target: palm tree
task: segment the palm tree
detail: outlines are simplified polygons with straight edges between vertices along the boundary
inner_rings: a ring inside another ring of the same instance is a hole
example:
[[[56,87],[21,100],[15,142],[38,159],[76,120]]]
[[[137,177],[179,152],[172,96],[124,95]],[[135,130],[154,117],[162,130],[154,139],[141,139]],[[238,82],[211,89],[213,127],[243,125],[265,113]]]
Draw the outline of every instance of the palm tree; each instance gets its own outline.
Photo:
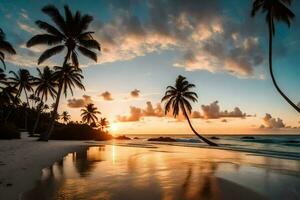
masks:
[[[100,118],[99,124],[100,126],[101,131],[103,131],[108,128],[109,124],[109,123],[106,118]]]
[[[40,100],[43,101],[45,100],[46,101],[48,100],[48,96],[49,94],[52,99],[56,98],[57,92],[55,88],[57,87],[57,83],[55,79],[54,78],[54,71],[52,70],[47,66],[43,68],[43,71],[41,71],[38,67],[37,69],[38,73],[38,77],[36,77],[34,81],[34,85],[37,86],[35,91],[35,95],[40,96]]]
[[[194,128],[193,127],[189,118],[188,113],[190,114],[192,110],[192,107],[189,101],[196,102],[198,97],[196,93],[191,91],[191,89],[195,87],[195,85],[188,82],[185,77],[179,75],[176,80],[175,86],[168,86],[164,96],[161,101],[164,102],[165,100],[165,114],[167,114],[172,108],[174,119],[178,116],[180,109],[186,118],[192,131],[202,140],[208,144],[212,146],[217,146],[217,144],[216,144],[202,136],[198,134]]]
[[[38,77],[35,77],[33,85],[34,84],[36,87],[35,94],[36,96],[40,96],[40,99],[41,103],[48,100],[48,96],[49,94],[52,99],[56,98],[57,92],[55,89],[57,85],[57,83],[55,79],[54,78],[54,71],[52,70],[47,66],[43,68],[43,71],[41,71],[38,67],[37,69],[38,73]],[[49,106],[47,105],[43,105],[43,104],[38,106],[38,115],[34,125],[34,127],[32,131],[33,135],[35,133],[38,126],[41,112]]]
[[[65,13],[65,18],[62,16],[56,7],[52,5],[48,5],[41,10],[50,17],[56,26],[56,27],[46,22],[38,20],[36,23],[39,27],[48,33],[36,35],[27,42],[27,47],[29,47],[41,44],[41,45],[45,45],[55,46],[48,49],[42,53],[38,60],[38,64],[42,63],[49,58],[61,52],[66,48],[67,50],[62,67],[68,66],[69,59],[77,69],[79,64],[77,56],[77,50],[82,54],[87,57],[97,61],[97,54],[89,49],[96,49],[100,51],[100,45],[97,41],[93,39],[92,34],[95,32],[87,31],[89,25],[93,19],[92,16],[86,15],[81,16],[80,12],[78,10],[74,16],[67,5],[64,7]],[[52,121],[48,133],[44,135],[42,140],[48,140],[53,129],[60,97],[61,91],[63,87],[63,83],[59,82],[58,94],[52,115]],[[69,85],[65,85],[64,89],[66,93],[67,88],[71,88],[74,84]],[[84,88],[80,81],[80,78],[74,82],[78,86],[78,82],[80,82],[81,88]]]
[[[5,59],[5,54],[4,52],[11,54],[16,54],[16,52],[10,43],[6,41],[6,39],[5,34],[1,28],[0,29],[0,60],[2,63],[4,67],[5,70],[6,68],[6,66],[4,61]]]
[[[90,125],[92,123],[97,124],[95,123],[99,120],[98,119],[96,115],[96,114],[100,114],[102,113],[98,111],[97,107],[93,106],[95,105],[91,103],[89,104],[87,104],[84,109],[81,109],[82,113],[81,114],[83,123],[84,122],[85,124],[85,122]]]
[[[269,70],[271,75],[272,81],[275,87],[282,97],[296,110],[300,113],[300,108],[285,95],[279,87],[276,81],[273,73],[272,64],[272,44],[273,36],[275,36],[275,21],[281,21],[288,25],[290,27],[292,20],[295,16],[293,12],[287,7],[291,4],[292,0],[255,0],[253,3],[252,11],[251,12],[251,16],[254,17],[258,11],[262,10],[262,12],[266,13],[266,20],[268,25],[269,37]]]
[[[54,67],[55,71],[53,75],[54,80],[58,83],[58,90],[52,114],[52,119],[50,127],[47,133],[41,135],[41,136],[40,140],[47,141],[52,133],[54,127],[54,123],[58,116],[57,115],[57,111],[60,99],[61,93],[63,92],[66,98],[69,89],[71,93],[73,96],[73,90],[72,88],[76,86],[81,89],[85,89],[81,81],[83,78],[82,74],[82,70],[73,66],[69,64],[65,64],[64,66],[60,67],[61,66],[56,66]]]
[[[16,99],[19,98],[22,92],[23,91],[24,91],[26,99],[26,103],[29,108],[29,101],[27,93],[33,91],[33,87],[32,89],[33,83],[32,85],[33,78],[30,74],[30,72],[26,69],[19,69],[17,73],[13,71],[8,72],[10,73],[14,76],[9,78],[10,82],[12,85],[14,87],[18,89],[18,91],[15,97]],[[25,109],[25,121],[27,121],[27,109]],[[9,117],[11,113],[11,111],[7,114],[6,121]],[[25,128],[27,131],[27,123],[25,123]]]
[[[4,117],[5,112],[5,106],[6,108],[8,107],[12,104],[18,104],[19,102],[19,98],[15,98],[16,95],[18,91],[16,88],[11,86],[12,85],[7,85],[7,86],[1,89],[0,96],[1,115],[1,121]],[[6,123],[6,118],[5,121]]]
[[[46,22],[38,20],[36,23],[38,27],[46,32],[46,33],[33,36],[27,43],[27,47],[31,47],[37,45],[46,45],[55,46],[48,49],[42,53],[38,60],[38,64],[40,64],[51,57],[61,52],[66,48],[67,52],[64,59],[63,65],[67,64],[68,61],[71,60],[73,65],[77,68],[79,64],[77,56],[77,50],[83,55],[97,62],[97,54],[90,49],[95,49],[100,51],[100,45],[92,36],[93,32],[87,30],[89,26],[93,19],[93,17],[89,15],[83,15],[78,11],[73,15],[71,11],[68,6],[64,6],[65,14],[65,18],[61,15],[59,11],[54,5],[49,5],[42,8],[42,12],[43,12],[51,18],[55,25],[54,26]]]
[[[69,121],[70,121],[71,117],[67,111],[63,111],[63,113],[61,114],[61,118],[65,124],[66,123]]]

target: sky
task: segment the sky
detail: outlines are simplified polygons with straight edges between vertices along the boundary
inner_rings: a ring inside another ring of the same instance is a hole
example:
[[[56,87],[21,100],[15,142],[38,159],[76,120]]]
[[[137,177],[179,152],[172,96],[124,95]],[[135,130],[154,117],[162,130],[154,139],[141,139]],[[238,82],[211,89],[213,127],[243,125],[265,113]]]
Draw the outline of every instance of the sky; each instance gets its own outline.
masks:
[[[173,119],[171,115],[165,116],[163,106],[160,101],[168,85],[173,85],[177,76],[182,74],[190,82],[196,85],[195,91],[199,97],[198,102],[193,104],[192,122],[199,133],[236,134],[259,133],[300,133],[300,116],[276,91],[271,81],[268,69],[268,34],[264,14],[259,14],[254,18],[250,18],[251,0],[240,1],[218,0],[203,1],[195,0],[186,1],[180,0],[114,0],[110,1],[90,0],[81,1],[77,0],[46,0],[42,1],[32,0],[0,0],[0,24],[7,36],[7,40],[11,42],[17,51],[17,55],[9,56],[7,60],[7,70],[16,70],[21,67],[26,68],[35,76],[37,67],[60,65],[63,61],[63,53],[38,66],[37,59],[46,47],[38,46],[28,49],[25,44],[33,35],[42,33],[35,24],[35,20],[43,20],[53,24],[48,16],[41,12],[41,8],[51,3],[62,11],[65,4],[74,12],[78,10],[83,14],[89,14],[95,18],[88,29],[95,32],[94,37],[101,45],[102,51],[98,55],[97,63],[79,56],[80,66],[83,70],[85,91],[75,89],[74,95],[69,94],[61,99],[59,112],[66,110],[70,113],[73,121],[80,121],[80,110],[88,103],[94,103],[102,113],[100,117],[107,117],[114,127],[112,131],[116,134],[179,134],[190,133],[188,125],[183,118]],[[294,1],[291,7],[296,16],[290,28],[281,23],[276,23],[276,32],[274,40],[273,59],[274,74],[282,90],[295,102],[300,102],[300,69],[299,64],[300,47],[299,43],[300,27],[300,1]]]

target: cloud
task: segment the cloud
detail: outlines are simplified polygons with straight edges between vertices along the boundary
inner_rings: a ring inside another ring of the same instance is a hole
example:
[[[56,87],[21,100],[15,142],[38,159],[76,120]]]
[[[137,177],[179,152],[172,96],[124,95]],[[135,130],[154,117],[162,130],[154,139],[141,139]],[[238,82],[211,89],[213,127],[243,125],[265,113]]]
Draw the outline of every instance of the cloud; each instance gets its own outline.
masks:
[[[273,128],[275,129],[280,128],[284,128],[287,126],[282,122],[284,121],[280,118],[276,118],[278,119],[273,118],[270,114],[266,113],[264,119],[263,117],[263,122],[264,124],[259,127],[262,128],[269,128],[273,129]]]
[[[115,100],[112,98],[112,97],[111,93],[107,91],[103,92],[100,96],[102,96],[104,100],[109,101]]]
[[[140,90],[136,89],[134,89],[134,90],[130,92],[131,97],[136,98],[138,98],[140,94]]]
[[[156,104],[155,108],[149,100],[147,103],[146,101],[146,106],[144,109],[133,106],[130,107],[130,114],[127,116],[117,116],[117,120],[120,122],[129,122],[140,121],[142,118],[147,117],[164,117],[164,112],[162,108],[160,103]]]
[[[136,107],[132,106],[130,108],[130,115],[128,116],[117,116],[117,120],[120,122],[132,122],[139,121],[142,116],[142,112],[141,108]]]
[[[246,118],[244,117],[251,116],[244,113],[242,112],[239,107],[235,107],[232,111],[226,111],[228,110],[222,111],[221,110],[219,104],[218,106],[218,101],[214,101],[214,102],[208,105],[202,105],[201,107],[202,113],[201,113],[198,111],[194,111],[191,116],[193,117],[191,118],[199,118],[210,119],[229,118]]]
[[[164,112],[162,108],[160,103],[157,104],[155,108],[153,106],[151,102],[150,101],[146,102],[146,104],[147,105],[145,109],[144,108],[142,112],[143,116],[150,117],[162,117],[164,116]]]
[[[76,98],[66,100],[68,101],[68,102],[67,106],[71,108],[80,108],[85,106],[90,103],[93,103],[93,101],[91,97],[92,96],[84,95],[83,94],[82,98],[80,98],[76,99]]]
[[[264,53],[261,47],[258,28],[254,25],[253,20],[248,17],[243,22],[239,22],[225,15],[220,4],[220,0],[211,0],[202,4],[197,0],[184,1],[174,0],[156,1],[148,0],[143,7],[145,10],[145,18],[140,18],[130,11],[136,3],[129,1],[125,4],[120,1],[116,1],[110,5],[115,16],[106,21],[97,21],[92,24],[92,29],[96,32],[95,38],[101,42],[103,49],[100,59],[102,63],[124,60],[128,60],[154,52],[159,52],[168,49],[177,49],[183,56],[173,63],[175,67],[182,67],[188,71],[203,70],[207,70],[211,72],[224,72],[241,77],[255,77],[255,69],[264,63]]]

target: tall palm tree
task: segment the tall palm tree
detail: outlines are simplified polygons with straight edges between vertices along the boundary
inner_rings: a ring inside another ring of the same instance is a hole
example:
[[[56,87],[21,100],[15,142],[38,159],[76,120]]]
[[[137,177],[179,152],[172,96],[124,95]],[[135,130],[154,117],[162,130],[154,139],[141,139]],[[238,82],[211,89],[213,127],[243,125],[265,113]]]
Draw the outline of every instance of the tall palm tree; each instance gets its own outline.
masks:
[[[266,21],[268,25],[269,37],[269,69],[271,76],[272,81],[275,87],[280,94],[294,109],[300,113],[300,108],[285,95],[279,87],[275,79],[272,66],[272,44],[273,36],[275,36],[275,21],[281,21],[288,25],[290,27],[292,20],[295,16],[293,12],[287,7],[291,5],[292,1],[293,0],[255,0],[253,3],[252,11],[251,12],[251,16],[254,17],[258,11],[262,10],[263,13],[266,13]]]
[[[90,49],[95,49],[100,51],[100,45],[92,36],[93,32],[87,30],[89,26],[93,19],[93,17],[89,15],[83,15],[78,11],[73,15],[71,11],[68,6],[64,6],[65,18],[61,15],[59,11],[54,5],[49,5],[42,8],[42,12],[43,12],[51,18],[55,25],[55,26],[43,21],[38,20],[36,23],[38,27],[46,32],[46,33],[33,36],[27,43],[27,47],[31,47],[37,45],[46,45],[55,46],[48,49],[42,53],[38,60],[38,64],[40,64],[51,57],[61,52],[65,49],[67,50],[64,60],[63,65],[65,65],[70,59],[75,67],[78,67],[79,64],[77,54],[77,50],[83,55],[97,62],[97,54]]]
[[[100,45],[92,36],[93,32],[87,30],[89,25],[93,19],[93,16],[85,15],[81,16],[80,12],[78,11],[73,15],[68,6],[64,6],[65,14],[65,18],[62,16],[56,7],[52,5],[48,5],[41,10],[51,18],[55,25],[55,26],[43,21],[38,20],[36,23],[39,27],[48,33],[36,35],[27,42],[27,47],[29,47],[40,44],[54,46],[42,53],[38,60],[38,64],[39,64],[51,57],[61,52],[66,48],[67,52],[64,58],[63,67],[68,65],[69,59],[77,69],[79,64],[77,56],[77,50],[82,54],[87,57],[97,61],[97,54],[90,49],[96,49],[100,51]],[[48,133],[44,136],[42,140],[48,140],[52,131],[54,126],[54,122],[56,118],[58,105],[61,92],[63,85],[58,90],[57,98],[54,109],[52,113],[52,121]],[[65,88],[70,88],[75,85],[69,85]]]
[[[100,118],[99,124],[100,126],[101,131],[103,131],[108,128],[109,124],[108,120],[105,118]]]
[[[65,124],[66,123],[69,121],[70,121],[71,117],[71,115],[68,115],[70,114],[66,111],[63,111],[62,115],[61,113],[61,118]]]
[[[52,70],[47,66],[43,68],[43,71],[42,71],[38,68],[37,67],[38,75],[34,80],[34,83],[33,83],[36,87],[35,94],[36,96],[40,96],[41,103],[48,100],[48,94],[53,99],[56,97],[57,93],[56,89],[55,89],[57,86],[58,85],[54,77],[54,71]],[[33,135],[35,133],[38,126],[41,113],[46,105],[41,105],[39,104],[38,114],[32,131]]]
[[[6,66],[4,61],[5,59],[5,54],[4,52],[11,54],[16,54],[16,52],[10,43],[6,41],[6,37],[5,34],[1,28],[0,29],[0,60],[2,63],[4,67],[5,70],[6,68]]]
[[[95,124],[98,120],[97,116],[95,115],[100,114],[102,113],[98,111],[97,107],[94,106],[94,104],[90,103],[91,104],[87,104],[84,109],[81,109],[82,113],[81,114],[83,123],[84,122],[85,124],[85,122],[90,125],[92,123],[94,123]]]
[[[188,113],[190,114],[192,110],[192,107],[189,101],[196,102],[198,97],[196,93],[191,91],[191,89],[195,87],[195,85],[188,82],[185,77],[179,75],[176,80],[175,86],[168,86],[164,96],[161,101],[166,102],[165,105],[165,114],[167,114],[172,108],[174,118],[176,118],[181,110],[188,122],[190,127],[194,133],[195,134],[202,140],[208,144],[212,146],[217,146],[217,144],[216,144],[197,133],[197,132],[193,127],[189,118]]]
[[[18,89],[18,91],[15,97],[16,99],[19,98],[22,92],[23,90],[25,94],[27,107],[29,107],[29,101],[28,97],[27,92],[32,92],[33,90],[32,85],[33,87],[32,80],[33,82],[33,77],[31,76],[29,71],[26,69],[19,69],[17,73],[13,71],[8,72],[11,73],[13,76],[9,78],[10,82],[12,86]],[[27,121],[27,109],[25,109],[25,121]],[[6,117],[8,119],[11,113],[11,110]],[[27,123],[25,123],[25,129],[27,129]]]
[[[41,135],[41,136],[40,140],[47,141],[52,133],[54,126],[55,121],[57,118],[57,111],[60,99],[61,93],[63,92],[66,98],[69,89],[71,93],[73,96],[73,87],[77,87],[84,90],[85,89],[81,81],[83,78],[82,74],[82,70],[73,66],[69,64],[66,64],[61,67],[60,66],[56,66],[54,67],[55,71],[53,75],[53,76],[55,80],[58,84],[58,90],[52,114],[52,119],[50,127],[47,133]]]

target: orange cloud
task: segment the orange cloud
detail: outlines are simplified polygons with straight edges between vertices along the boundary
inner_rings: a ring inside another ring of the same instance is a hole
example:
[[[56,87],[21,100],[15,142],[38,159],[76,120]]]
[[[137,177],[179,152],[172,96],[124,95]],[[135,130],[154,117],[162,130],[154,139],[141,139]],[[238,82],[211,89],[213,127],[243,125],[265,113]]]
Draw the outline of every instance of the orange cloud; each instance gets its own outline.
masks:
[[[107,91],[103,92],[100,96],[102,96],[104,100],[109,101],[115,100],[112,98],[112,97],[111,93]]]

